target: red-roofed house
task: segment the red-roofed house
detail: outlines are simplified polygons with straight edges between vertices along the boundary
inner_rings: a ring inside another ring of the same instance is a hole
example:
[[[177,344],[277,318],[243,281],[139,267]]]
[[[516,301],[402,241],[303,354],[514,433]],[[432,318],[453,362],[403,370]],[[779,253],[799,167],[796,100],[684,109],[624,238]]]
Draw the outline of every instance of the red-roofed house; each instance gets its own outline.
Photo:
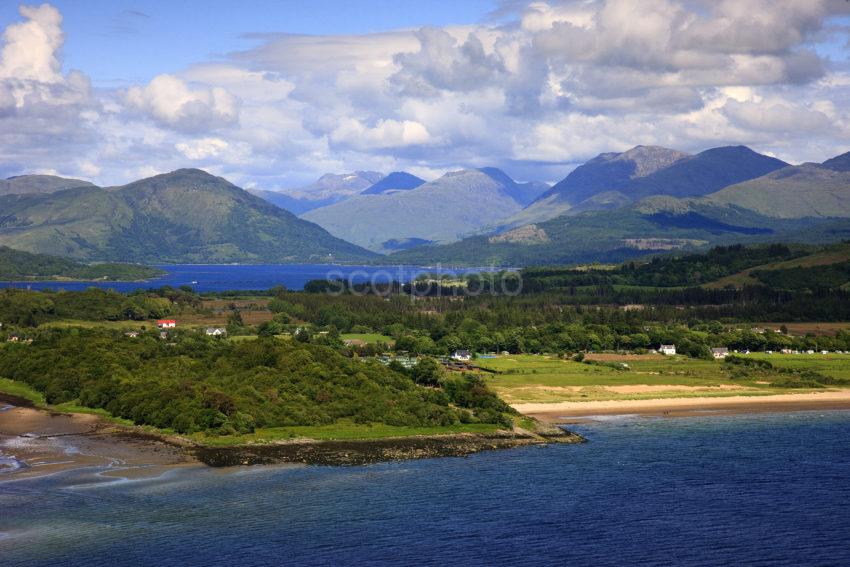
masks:
[[[169,319],[163,319],[156,322],[157,327],[160,329],[175,328],[176,326],[176,321]]]

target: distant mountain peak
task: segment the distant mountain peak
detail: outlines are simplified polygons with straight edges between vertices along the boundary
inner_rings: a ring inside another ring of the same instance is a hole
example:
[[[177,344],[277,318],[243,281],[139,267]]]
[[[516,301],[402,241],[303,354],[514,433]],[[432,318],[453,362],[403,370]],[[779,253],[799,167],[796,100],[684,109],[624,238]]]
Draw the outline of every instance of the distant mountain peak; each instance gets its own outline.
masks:
[[[829,159],[823,162],[823,166],[835,171],[850,171],[850,152],[844,153]]]
[[[426,182],[422,179],[409,173],[401,171],[392,172],[362,192],[361,195],[369,195],[382,194],[389,191],[402,190],[411,190],[417,188]]]
[[[575,205],[599,193],[618,190],[632,180],[652,174],[690,156],[683,152],[663,147],[638,145],[624,152],[616,153],[602,153],[575,169],[564,179],[538,198],[538,201],[552,201],[553,199]]]
[[[618,155],[613,159],[620,161],[629,161],[635,164],[634,170],[631,175],[631,178],[643,177],[661,169],[667,167],[680,160],[689,157],[687,153],[659,146],[650,146],[638,145]]]
[[[517,183],[512,178],[503,171],[494,167],[484,167],[478,169],[478,170],[499,183],[507,187],[515,185]]]

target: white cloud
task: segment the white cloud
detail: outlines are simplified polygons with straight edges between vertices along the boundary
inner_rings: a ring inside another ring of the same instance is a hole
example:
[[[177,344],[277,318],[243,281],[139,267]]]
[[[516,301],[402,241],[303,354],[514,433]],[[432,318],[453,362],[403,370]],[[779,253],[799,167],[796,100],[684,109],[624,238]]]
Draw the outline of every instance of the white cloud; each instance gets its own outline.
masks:
[[[363,150],[386,148],[394,148],[430,144],[435,142],[425,126],[418,122],[407,120],[401,121],[389,119],[380,121],[373,127],[369,127],[354,119],[349,119],[343,121],[330,135],[330,142]]]
[[[394,56],[394,61],[401,69],[391,79],[402,87],[402,92],[410,96],[433,96],[439,88],[454,91],[471,91],[486,87],[499,77],[505,71],[501,58],[492,53],[487,53],[480,38],[474,33],[470,33],[463,42],[459,42],[447,31],[434,28],[422,28],[416,35],[421,48],[413,53],[401,53]]]
[[[786,103],[782,101],[770,102],[741,102],[734,100],[728,100],[723,108],[723,113],[734,123],[744,128],[770,132],[803,132],[825,134],[840,125],[835,119],[816,107],[805,107]],[[823,105],[822,109],[827,110]]]
[[[503,25],[476,25],[400,30],[359,35],[316,36],[284,34],[252,35],[256,47],[198,63],[180,72],[160,75],[123,91],[92,88],[83,72],[62,73],[62,15],[52,6],[21,7],[21,21],[5,28],[0,58],[0,173],[49,168],[107,183],[125,182],[138,175],[190,165],[207,168],[243,184],[266,188],[295,187],[323,173],[362,169],[415,171],[435,175],[463,167],[500,166],[520,178],[553,180],[599,152],[625,149],[641,142],[696,152],[714,145],[742,143],[791,161],[822,160],[844,150],[850,131],[850,80],[845,69],[818,54],[821,40],[837,46],[836,34],[845,33],[833,16],[850,12],[844,0],[569,0],[531,1]]]
[[[156,76],[146,87],[131,87],[126,94],[126,100],[129,106],[147,113],[150,117],[166,126],[189,132],[203,132],[235,124],[238,120],[239,108],[239,101],[225,89],[217,86],[209,88],[201,86],[192,88],[180,78],[166,74]]]
[[[0,165],[0,174],[51,169],[71,172],[79,170],[77,163],[79,152],[86,150],[96,143],[97,135],[91,126],[98,113],[98,103],[92,96],[89,78],[75,70],[63,76],[59,56],[64,39],[61,14],[52,6],[44,4],[40,6],[20,6],[19,11],[23,21],[9,25],[3,32],[0,53]]]
[[[201,138],[203,139],[194,140],[190,142],[180,142],[174,145],[183,155],[192,160],[198,160],[218,156],[228,148],[228,143],[218,138]]]
[[[0,78],[24,81],[35,81],[43,83],[57,83],[62,81],[61,64],[58,58],[58,52],[65,40],[61,25],[62,17],[57,9],[47,4],[39,6],[20,6],[19,11],[26,21],[8,26],[2,35],[4,44],[0,56]]]

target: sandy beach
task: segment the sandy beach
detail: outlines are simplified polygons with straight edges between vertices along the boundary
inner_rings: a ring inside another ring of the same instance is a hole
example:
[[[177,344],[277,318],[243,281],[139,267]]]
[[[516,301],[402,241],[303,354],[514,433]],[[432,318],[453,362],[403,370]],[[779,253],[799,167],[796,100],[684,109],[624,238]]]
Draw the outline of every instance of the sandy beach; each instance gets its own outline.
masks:
[[[692,397],[655,399],[516,404],[512,406],[519,412],[550,423],[567,423],[581,421],[582,417],[597,415],[615,415],[630,414],[679,417],[710,411],[735,413],[746,412],[765,412],[850,409],[850,389],[841,389],[819,392],[757,396]]]
[[[160,474],[162,468],[197,463],[180,449],[157,438],[111,424],[94,415],[49,412],[29,407],[15,406],[0,399],[0,480],[14,472],[15,478],[48,474],[74,468],[89,467],[105,467],[110,469],[107,474],[126,477],[134,477]]]

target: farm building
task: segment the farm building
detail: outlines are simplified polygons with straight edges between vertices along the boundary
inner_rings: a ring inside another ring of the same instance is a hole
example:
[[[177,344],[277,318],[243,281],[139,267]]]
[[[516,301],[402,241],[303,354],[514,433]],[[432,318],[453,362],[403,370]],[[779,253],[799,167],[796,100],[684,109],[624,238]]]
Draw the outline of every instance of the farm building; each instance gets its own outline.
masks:
[[[722,347],[717,347],[711,349],[712,356],[716,359],[726,359],[724,358],[730,354],[728,348]]]
[[[451,356],[452,359],[459,361],[467,361],[471,360],[472,356],[471,352],[468,350],[456,350]]]
[[[674,345],[668,345],[662,344],[661,346],[660,344],[659,352],[665,355],[675,355],[676,353],[676,346]]]
[[[176,321],[171,319],[160,319],[162,320],[157,320],[156,324],[157,328],[161,329],[174,328],[176,327]]]

